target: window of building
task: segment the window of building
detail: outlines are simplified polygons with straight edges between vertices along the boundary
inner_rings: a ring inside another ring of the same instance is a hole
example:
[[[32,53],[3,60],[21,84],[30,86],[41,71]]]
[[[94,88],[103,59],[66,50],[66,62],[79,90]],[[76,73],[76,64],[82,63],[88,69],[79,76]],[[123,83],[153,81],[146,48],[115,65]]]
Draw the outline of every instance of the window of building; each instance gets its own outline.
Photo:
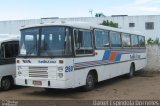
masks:
[[[132,47],[139,47],[139,45],[138,36],[136,35],[131,35],[131,39]]]
[[[99,30],[95,30],[95,34],[94,32],[95,36],[95,40],[96,48],[99,48],[110,47],[109,38],[109,31]]]
[[[122,46],[121,37],[120,33],[118,32],[110,32],[110,36],[111,44],[112,47],[121,47]]]
[[[145,47],[145,37],[143,36],[139,36],[139,41],[140,47]]]
[[[122,43],[123,47],[130,47],[131,46],[130,35],[128,34],[123,33],[121,36],[122,36]]]
[[[148,30],[153,30],[154,28],[154,22],[146,22],[145,24],[145,28]]]
[[[129,23],[129,27],[135,27],[135,23]]]
[[[78,55],[89,54],[93,54],[93,46],[92,41],[93,43],[92,39],[92,36],[90,31],[86,30],[78,30],[80,31],[75,30],[74,32],[75,44],[76,54]]]

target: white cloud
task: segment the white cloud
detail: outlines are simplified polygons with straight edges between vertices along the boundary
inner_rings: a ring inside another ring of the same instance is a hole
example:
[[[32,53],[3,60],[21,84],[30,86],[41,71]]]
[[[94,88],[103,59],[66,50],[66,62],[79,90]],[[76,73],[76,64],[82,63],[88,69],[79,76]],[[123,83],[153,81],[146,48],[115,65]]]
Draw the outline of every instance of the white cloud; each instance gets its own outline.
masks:
[[[146,4],[155,0],[135,0],[135,4],[137,5],[141,5]]]
[[[158,14],[159,10],[159,9],[155,7],[139,7],[138,9],[145,12],[157,12]]]
[[[133,3],[125,5],[122,5],[117,7],[117,6],[115,7],[107,8],[107,13],[108,11],[109,15],[119,14],[128,15],[159,15],[160,13],[160,5],[159,7],[160,3],[160,0],[135,0]]]

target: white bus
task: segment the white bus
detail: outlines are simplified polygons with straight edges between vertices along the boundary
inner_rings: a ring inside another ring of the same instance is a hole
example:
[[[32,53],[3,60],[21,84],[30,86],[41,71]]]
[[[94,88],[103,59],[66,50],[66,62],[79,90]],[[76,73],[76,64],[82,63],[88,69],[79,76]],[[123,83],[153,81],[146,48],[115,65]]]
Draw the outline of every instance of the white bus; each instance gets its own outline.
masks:
[[[95,83],[118,76],[125,74],[129,77],[133,76],[135,71],[139,70],[145,67],[146,63],[146,58],[145,37],[139,33],[135,33],[127,31],[120,29],[86,23],[53,23],[49,24],[43,24],[25,27],[26,28],[21,29],[20,52],[17,59],[16,70],[16,85],[39,87],[48,88],[54,88],[63,89],[81,87],[85,90],[89,90],[94,89]]]
[[[15,63],[16,57],[18,54],[19,42],[18,38],[4,40],[4,37],[2,41],[0,41],[0,89],[3,90],[9,90],[15,83],[16,69],[16,65]]]

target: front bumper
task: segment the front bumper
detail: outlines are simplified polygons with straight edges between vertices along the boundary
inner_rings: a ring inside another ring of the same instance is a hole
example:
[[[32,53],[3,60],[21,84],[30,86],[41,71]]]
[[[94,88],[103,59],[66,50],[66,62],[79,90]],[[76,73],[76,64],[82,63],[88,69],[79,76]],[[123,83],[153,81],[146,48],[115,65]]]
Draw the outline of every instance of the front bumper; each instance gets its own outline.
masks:
[[[51,88],[64,89],[71,88],[74,86],[70,86],[73,84],[70,84],[69,80],[60,80],[46,79],[38,79],[26,78],[28,79],[22,78],[24,79],[20,78],[16,78],[15,81],[16,81],[16,85],[26,86],[37,87],[47,88]],[[41,83],[41,85],[35,85],[34,86],[33,81],[40,81]]]

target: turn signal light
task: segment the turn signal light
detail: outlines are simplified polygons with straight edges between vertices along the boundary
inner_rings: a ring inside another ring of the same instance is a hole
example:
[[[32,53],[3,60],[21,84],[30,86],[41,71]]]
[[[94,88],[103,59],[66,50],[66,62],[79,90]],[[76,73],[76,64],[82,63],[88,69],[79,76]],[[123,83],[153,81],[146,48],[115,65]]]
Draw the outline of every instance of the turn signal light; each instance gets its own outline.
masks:
[[[95,55],[98,55],[97,51],[96,53],[95,51]]]
[[[18,61],[17,59],[16,63],[20,63],[19,59]]]

